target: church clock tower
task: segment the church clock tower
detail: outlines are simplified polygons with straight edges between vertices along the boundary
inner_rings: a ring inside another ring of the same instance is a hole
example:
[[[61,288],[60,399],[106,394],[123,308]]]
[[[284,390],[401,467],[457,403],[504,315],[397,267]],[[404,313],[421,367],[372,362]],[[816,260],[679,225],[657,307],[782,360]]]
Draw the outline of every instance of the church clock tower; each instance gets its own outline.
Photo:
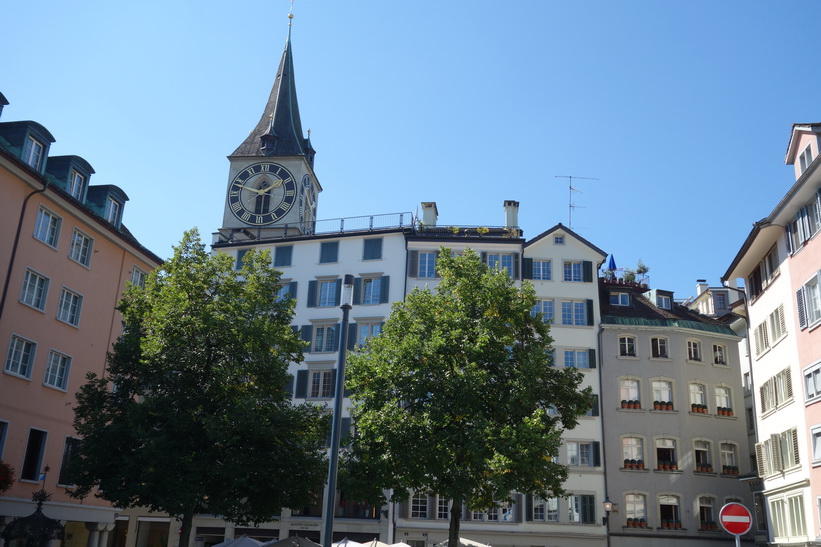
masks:
[[[260,120],[248,136],[229,157],[230,168],[221,235],[229,240],[250,239],[264,239],[280,235],[313,234],[316,217],[317,196],[321,189],[313,170],[315,152],[308,137],[304,137],[299,113],[293,67],[289,22],[288,37],[270,95]]]

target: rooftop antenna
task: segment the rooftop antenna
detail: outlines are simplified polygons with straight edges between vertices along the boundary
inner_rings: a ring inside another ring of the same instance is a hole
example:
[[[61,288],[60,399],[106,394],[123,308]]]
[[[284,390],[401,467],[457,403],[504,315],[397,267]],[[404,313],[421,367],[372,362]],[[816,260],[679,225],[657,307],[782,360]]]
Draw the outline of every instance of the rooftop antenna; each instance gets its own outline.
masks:
[[[581,191],[574,187],[572,182],[574,178],[582,180],[599,180],[598,178],[582,177],[571,176],[563,175],[557,175],[556,178],[569,178],[569,201],[568,224],[568,228],[572,230],[572,213],[573,209],[584,206],[578,206],[574,204],[573,199],[573,192],[577,192],[582,193]]]

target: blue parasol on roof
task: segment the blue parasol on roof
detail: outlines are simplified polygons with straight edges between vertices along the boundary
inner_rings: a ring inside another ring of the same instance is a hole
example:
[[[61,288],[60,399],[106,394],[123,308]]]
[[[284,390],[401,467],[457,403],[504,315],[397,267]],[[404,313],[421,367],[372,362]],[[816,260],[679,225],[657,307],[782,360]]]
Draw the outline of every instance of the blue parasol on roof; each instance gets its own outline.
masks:
[[[611,270],[615,270],[617,269],[616,264],[614,258],[614,257],[611,253],[610,258],[608,265],[608,269]]]

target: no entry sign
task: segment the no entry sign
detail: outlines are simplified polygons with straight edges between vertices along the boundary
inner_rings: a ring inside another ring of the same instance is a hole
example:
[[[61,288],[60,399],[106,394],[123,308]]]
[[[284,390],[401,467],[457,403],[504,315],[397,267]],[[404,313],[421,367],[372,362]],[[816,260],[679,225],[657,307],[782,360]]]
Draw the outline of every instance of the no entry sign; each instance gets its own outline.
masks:
[[[731,534],[738,536],[745,534],[752,528],[752,517],[751,513],[744,505],[737,503],[728,503],[722,507],[719,513],[719,520],[724,530]]]

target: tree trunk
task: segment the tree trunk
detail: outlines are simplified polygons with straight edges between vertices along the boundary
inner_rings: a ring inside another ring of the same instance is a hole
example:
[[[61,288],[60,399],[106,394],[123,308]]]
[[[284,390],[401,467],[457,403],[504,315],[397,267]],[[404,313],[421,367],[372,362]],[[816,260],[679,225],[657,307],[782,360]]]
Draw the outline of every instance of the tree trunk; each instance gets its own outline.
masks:
[[[185,508],[185,511],[182,517],[182,523],[178,547],[189,547],[193,521],[194,511],[194,507]]]
[[[450,517],[448,541],[448,547],[459,547],[460,522],[462,511],[462,500],[453,499],[450,511]]]

